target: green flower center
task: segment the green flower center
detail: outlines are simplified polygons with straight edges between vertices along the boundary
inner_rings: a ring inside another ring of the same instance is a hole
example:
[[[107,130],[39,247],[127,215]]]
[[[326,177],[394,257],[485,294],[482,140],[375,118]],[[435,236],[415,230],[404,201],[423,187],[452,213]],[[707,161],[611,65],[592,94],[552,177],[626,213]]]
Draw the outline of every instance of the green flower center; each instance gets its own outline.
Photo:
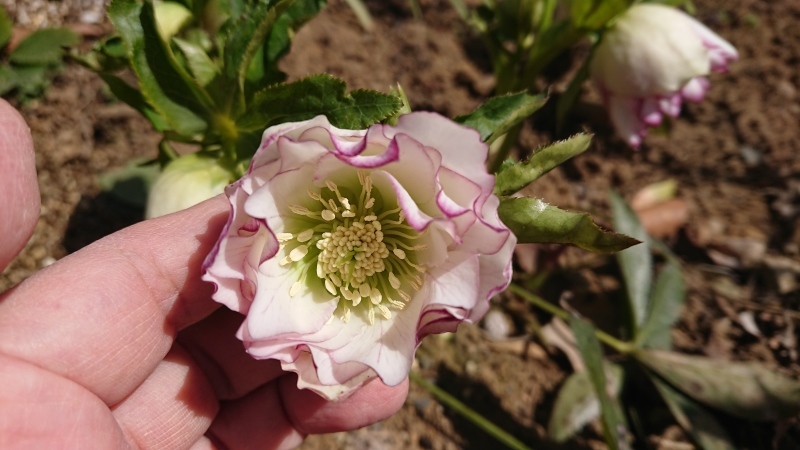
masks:
[[[408,225],[400,207],[385,210],[382,198],[374,187],[370,175],[364,171],[358,171],[358,195],[329,181],[319,192],[308,191],[308,196],[314,201],[309,206],[291,205],[290,210],[299,219],[287,225],[287,231],[276,236],[285,248],[286,256],[280,261],[280,265],[293,265],[299,272],[298,280],[290,288],[290,296],[296,295],[303,286],[313,287],[320,282],[329,293],[340,298],[337,314],[346,323],[353,312],[366,314],[370,324],[374,324],[375,316],[391,319],[392,309],[399,310],[412,300],[408,289],[420,290],[423,280],[421,276],[427,269],[417,261],[418,252],[427,246],[412,243],[424,235]]]

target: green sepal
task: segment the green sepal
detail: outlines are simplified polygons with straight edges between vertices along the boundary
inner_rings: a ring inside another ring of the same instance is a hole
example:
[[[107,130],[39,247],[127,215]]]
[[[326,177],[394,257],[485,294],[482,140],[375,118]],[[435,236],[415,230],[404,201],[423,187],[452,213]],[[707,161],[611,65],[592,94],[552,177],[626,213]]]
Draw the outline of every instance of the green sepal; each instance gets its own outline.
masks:
[[[593,252],[606,253],[618,252],[639,243],[639,241],[628,236],[604,230],[594,223],[588,214],[569,212],[547,204],[540,199],[524,197],[520,198],[502,198],[498,211],[499,217],[511,230],[516,236],[520,243],[551,243],[573,245]]]
[[[582,153],[588,149],[593,135],[581,133],[564,140],[553,143],[536,150],[528,160],[508,166],[504,164],[496,175],[495,194],[504,196],[515,193],[559,165],[573,157]]]

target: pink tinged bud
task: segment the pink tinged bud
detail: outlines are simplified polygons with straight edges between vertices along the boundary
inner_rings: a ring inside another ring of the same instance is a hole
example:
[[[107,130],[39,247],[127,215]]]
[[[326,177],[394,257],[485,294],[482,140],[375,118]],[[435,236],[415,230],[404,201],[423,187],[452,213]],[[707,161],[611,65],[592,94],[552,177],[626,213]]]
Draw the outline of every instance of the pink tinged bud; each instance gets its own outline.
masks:
[[[229,222],[204,265],[203,279],[215,283],[215,300],[246,316],[237,334],[253,358],[280,360],[284,370],[298,373],[298,384],[330,399],[341,398],[375,376],[390,386],[405,380],[420,340],[428,334],[455,330],[459,322],[477,322],[489,309],[489,299],[508,285],[511,277],[511,258],[516,238],[497,217],[498,198],[492,194],[495,178],[484,169],[488,150],[477,132],[431,112],[400,115],[396,125],[375,125],[366,130],[344,130],[333,127],[323,115],[305,122],[283,124],[266,130],[246,176],[225,189],[231,204]]]
[[[660,125],[664,116],[678,117],[683,99],[695,102],[701,101],[710,86],[706,77],[711,71],[726,72],[729,63],[739,58],[733,46],[688,15],[677,9],[662,5],[648,3],[633,6],[605,33],[592,58],[590,65],[591,76],[601,92],[612,122],[623,139],[634,148],[639,145],[648,127]]]

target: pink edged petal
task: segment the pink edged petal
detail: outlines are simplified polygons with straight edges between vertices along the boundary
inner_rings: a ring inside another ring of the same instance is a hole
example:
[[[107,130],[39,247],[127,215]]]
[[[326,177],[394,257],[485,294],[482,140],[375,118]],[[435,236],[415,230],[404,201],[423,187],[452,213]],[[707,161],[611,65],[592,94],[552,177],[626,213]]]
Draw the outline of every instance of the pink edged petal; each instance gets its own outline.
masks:
[[[346,383],[337,385],[326,385],[320,382],[317,376],[316,368],[309,352],[303,352],[298,359],[290,363],[283,363],[282,368],[286,371],[296,372],[298,376],[297,388],[302,389],[309,389],[331,401],[342,400],[354,392],[370,379],[375,377],[376,375],[372,370],[368,370],[348,380]]]
[[[440,309],[438,310],[428,310],[423,313],[418,324],[417,338],[420,342],[426,336],[430,334],[439,334],[447,332],[455,332],[459,324],[464,320],[455,318],[446,310]]]
[[[709,87],[708,79],[704,77],[698,77],[689,81],[681,90],[681,95],[686,99],[693,102],[702,102]]]
[[[231,214],[228,222],[222,231],[221,237],[204,262],[202,279],[214,283],[215,287],[214,299],[235,311],[246,313],[252,300],[247,294],[251,290],[242,288],[249,283],[245,279],[246,265],[256,266],[277,252],[278,242],[264,224],[241,213],[247,195],[233,184],[226,189],[231,205]]]
[[[639,147],[646,129],[645,125],[639,118],[639,110],[640,106],[638,100],[611,96],[609,103],[609,114],[612,122],[616,129],[618,134],[630,146],[635,149]]]
[[[480,290],[477,297],[482,300],[486,298],[486,302],[479,301],[478,305],[472,311],[468,321],[475,322],[481,318],[488,310],[489,305],[488,300],[505,289],[511,281],[512,273],[512,259],[513,253],[517,240],[515,236],[511,234],[502,249],[496,253],[491,255],[483,255],[479,256],[480,268]]]
[[[335,337],[323,342],[308,345],[318,350],[327,352],[333,364],[357,362],[367,365],[375,371],[385,384],[394,386],[402,382],[406,377],[413,361],[413,356],[417,346],[416,331],[420,311],[425,298],[429,295],[427,285],[423,287],[402,311],[392,310],[392,317],[388,320],[376,314],[374,324],[370,324],[365,311],[354,311],[348,323],[335,320],[329,325],[338,326],[339,330]]]
[[[299,136],[298,141],[305,142],[315,142],[320,144],[333,153],[339,153],[345,155],[356,155],[361,153],[365,148],[368,140],[364,138],[367,133],[365,130],[344,130],[331,126],[329,127],[313,127],[306,130]]]
[[[659,107],[662,112],[667,115],[674,118],[678,117],[680,113],[682,101],[681,95],[678,93],[659,99]]]
[[[425,229],[434,219],[423,211],[421,207],[416,203],[416,199],[412,197],[402,184],[390,174],[383,171],[373,171],[371,175],[374,181],[376,186],[385,185],[389,185],[394,192],[399,205],[402,209],[408,224],[416,230],[421,231]],[[435,196],[432,195],[429,200],[429,209],[431,204],[435,205]]]
[[[273,232],[283,232],[283,219],[298,217],[288,209],[290,205],[307,203],[309,199],[307,191],[310,186],[308,181],[313,177],[314,166],[309,164],[293,171],[279,173],[267,184],[261,187],[246,199],[243,209],[249,216],[265,220]]]
[[[319,350],[312,346],[309,347],[316,369],[317,376],[319,382],[324,385],[334,385],[347,383],[351,379],[367,371],[374,373],[369,366],[359,362],[353,361],[339,363],[332,360],[328,352]]]
[[[276,125],[266,129],[262,135],[262,141],[251,161],[249,172],[254,168],[270,163],[279,159],[279,154],[275,144],[278,139],[283,136],[295,140],[309,127],[316,127],[331,128],[329,121],[324,115],[320,115],[309,121],[303,122],[295,122]]]
[[[376,154],[366,155],[360,154],[352,156],[341,154],[336,154],[336,156],[344,162],[353,167],[366,169],[370,169],[384,166],[389,163],[397,161],[399,157],[399,149],[396,143],[392,142],[386,148],[384,152]]]
[[[663,117],[658,104],[658,100],[654,98],[648,98],[643,101],[640,116],[641,120],[647,125],[653,127],[658,126],[661,124]]]
[[[485,190],[491,190],[494,185],[494,177],[486,173],[485,162],[488,156],[488,146],[481,141],[479,133],[474,129],[460,125],[447,118],[436,113],[428,112],[414,112],[399,117],[395,132],[409,135],[424,146],[434,148],[441,154],[443,166],[472,180],[481,186]]]
[[[268,339],[293,334],[309,334],[320,330],[331,317],[338,304],[338,297],[333,297],[323,289],[309,289],[305,285],[292,297],[289,292],[300,275],[297,270],[280,266],[277,258],[272,258],[261,265],[256,281],[257,291],[246,320],[248,335],[257,340]]]
[[[692,22],[692,26],[694,30],[700,37],[705,47],[711,50],[716,51],[722,56],[725,61],[734,61],[738,60],[739,56],[735,47],[701,23],[693,20]]]
[[[321,144],[316,142],[306,142],[296,141],[286,137],[282,137],[277,140],[276,145],[280,158],[281,164],[280,173],[296,170],[308,164],[313,164],[321,157],[329,153],[328,149]]]

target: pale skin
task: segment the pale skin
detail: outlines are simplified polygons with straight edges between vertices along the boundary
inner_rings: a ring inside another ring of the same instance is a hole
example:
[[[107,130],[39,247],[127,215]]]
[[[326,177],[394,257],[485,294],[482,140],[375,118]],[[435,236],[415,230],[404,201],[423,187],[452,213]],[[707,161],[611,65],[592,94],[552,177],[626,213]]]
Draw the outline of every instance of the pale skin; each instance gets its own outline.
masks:
[[[200,280],[200,264],[219,234],[226,217],[227,201],[220,196],[185,211],[129,227],[66,257],[0,295],[0,448],[5,449],[239,449],[291,448],[298,445],[307,434],[351,430],[385,419],[400,408],[407,394],[407,381],[393,388],[374,380],[343,401],[329,402],[310,391],[296,389],[296,376],[283,372],[277,362],[250,359],[234,335],[242,317],[211,301],[212,285]],[[11,107],[0,99],[0,269],[4,269],[26,244],[38,219],[40,203],[31,135],[22,117]]]

